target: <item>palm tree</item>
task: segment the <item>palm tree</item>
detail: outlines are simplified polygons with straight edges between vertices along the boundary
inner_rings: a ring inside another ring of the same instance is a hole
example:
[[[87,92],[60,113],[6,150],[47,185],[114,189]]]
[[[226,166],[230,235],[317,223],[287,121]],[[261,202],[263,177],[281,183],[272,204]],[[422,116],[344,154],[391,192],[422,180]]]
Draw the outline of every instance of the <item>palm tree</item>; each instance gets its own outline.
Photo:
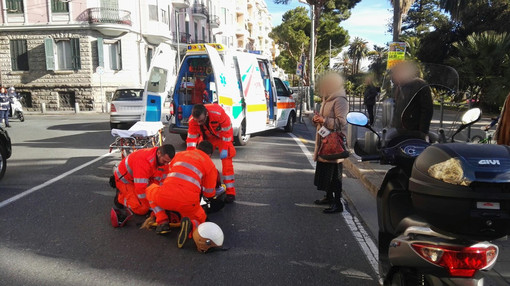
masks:
[[[402,19],[403,15],[407,14],[407,13],[415,1],[416,0],[390,0],[392,4],[393,8],[393,23],[392,27],[393,33],[393,42],[398,42],[399,40],[400,35],[402,26]],[[460,1],[462,0],[457,0]]]
[[[461,16],[463,11],[467,8],[469,0],[440,0],[439,6],[442,9],[446,12],[450,14],[453,20],[459,20],[460,16]]]
[[[388,49],[386,47],[374,45],[373,50],[368,52],[368,57],[370,61],[369,70],[371,72],[374,74],[376,81],[381,81],[384,73],[386,70],[388,53]]]
[[[352,60],[352,74],[356,74],[359,73],[360,67],[360,63],[363,58],[367,57],[368,51],[369,51],[367,46],[368,42],[358,37],[355,37],[355,38],[351,44],[350,44],[347,52],[349,56]]]

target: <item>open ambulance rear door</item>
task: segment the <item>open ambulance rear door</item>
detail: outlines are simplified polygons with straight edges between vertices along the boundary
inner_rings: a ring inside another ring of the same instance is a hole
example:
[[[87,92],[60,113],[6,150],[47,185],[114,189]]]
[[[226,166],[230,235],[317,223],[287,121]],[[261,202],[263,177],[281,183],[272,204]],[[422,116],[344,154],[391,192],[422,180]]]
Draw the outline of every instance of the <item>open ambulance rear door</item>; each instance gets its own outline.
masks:
[[[246,133],[249,134],[262,131],[267,129],[266,123],[268,118],[267,109],[267,101],[263,81],[256,56],[254,54],[238,53],[237,60],[241,81],[242,93],[246,107],[246,115],[245,113],[246,121]]]
[[[161,43],[157,48],[155,52],[149,69],[148,76],[145,86],[143,95],[144,109],[141,117],[141,121],[160,121],[166,123],[169,119],[169,102],[170,104],[169,92],[175,79],[176,57],[176,53],[169,45]]]

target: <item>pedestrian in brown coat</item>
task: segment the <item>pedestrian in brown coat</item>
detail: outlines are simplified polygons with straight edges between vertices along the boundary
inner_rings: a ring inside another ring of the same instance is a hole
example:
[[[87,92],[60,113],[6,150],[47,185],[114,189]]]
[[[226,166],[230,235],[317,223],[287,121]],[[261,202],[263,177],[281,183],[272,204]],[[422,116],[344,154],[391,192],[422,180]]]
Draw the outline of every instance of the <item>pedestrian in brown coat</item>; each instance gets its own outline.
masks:
[[[312,120],[318,131],[323,126],[327,128],[331,131],[341,131],[345,129],[347,123],[346,116],[349,110],[349,105],[343,85],[343,78],[337,73],[332,72],[323,76],[319,83],[319,94],[322,99],[322,103],[319,113],[314,116]],[[314,183],[318,190],[327,192],[323,199],[316,200],[314,204],[323,205],[329,204],[332,206],[324,210],[324,213],[335,213],[344,211],[341,201],[343,159],[329,161],[321,159],[318,155],[321,142],[319,134],[316,134],[315,150],[313,159],[317,162],[316,167]]]
[[[510,94],[509,94],[506,99],[502,109],[495,136],[496,138],[497,144],[502,145],[510,145]]]

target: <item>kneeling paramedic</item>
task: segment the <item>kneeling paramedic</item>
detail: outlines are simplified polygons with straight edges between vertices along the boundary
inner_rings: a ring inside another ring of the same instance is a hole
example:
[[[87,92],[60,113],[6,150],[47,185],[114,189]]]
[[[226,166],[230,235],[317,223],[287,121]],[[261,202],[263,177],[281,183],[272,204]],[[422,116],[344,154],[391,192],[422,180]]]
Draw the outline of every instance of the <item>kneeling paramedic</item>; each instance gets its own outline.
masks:
[[[116,208],[112,208],[111,213],[111,222],[114,227],[122,226],[132,217],[133,213],[139,215],[143,215],[147,214],[150,208],[149,202],[146,197],[146,188],[152,183],[161,184],[168,174],[168,165],[176,154],[173,145],[167,144],[162,146],[138,150],[125,157],[120,163],[114,173],[117,192],[114,202]]]
[[[212,198],[219,194],[216,193],[217,178],[218,174],[214,164],[210,158],[213,152],[213,147],[211,143],[206,141],[202,141],[195,150],[178,152],[170,164],[170,172],[167,177],[162,186],[154,184],[147,188],[147,197],[155,215],[157,224],[156,233],[161,234],[170,232],[169,218],[165,210],[170,210],[180,213],[181,217],[181,228],[178,240],[178,247],[182,248],[187,239],[191,238],[192,230],[196,229],[200,224],[205,222],[207,217],[205,212],[200,203],[202,194],[208,198]]]
[[[237,153],[233,145],[233,131],[230,118],[225,112],[222,107],[217,104],[195,104],[192,110],[192,116],[190,117],[187,138],[187,150],[193,150],[201,140],[206,140],[212,143],[214,149],[219,149],[220,153],[220,158],[222,162],[222,170],[223,182],[226,186],[226,194],[225,203],[232,203],[235,199],[236,194],[234,184],[235,180],[232,159]]]

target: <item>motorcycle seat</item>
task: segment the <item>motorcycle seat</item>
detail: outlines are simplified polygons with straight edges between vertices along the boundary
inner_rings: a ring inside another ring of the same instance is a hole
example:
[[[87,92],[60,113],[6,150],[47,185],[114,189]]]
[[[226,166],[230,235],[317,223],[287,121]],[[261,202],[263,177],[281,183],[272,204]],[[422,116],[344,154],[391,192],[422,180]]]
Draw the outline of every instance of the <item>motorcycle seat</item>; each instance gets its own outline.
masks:
[[[396,229],[396,233],[399,234],[405,232],[405,230],[412,226],[419,227],[430,227],[429,223],[427,223],[424,219],[420,217],[415,215],[411,215],[401,220]]]

